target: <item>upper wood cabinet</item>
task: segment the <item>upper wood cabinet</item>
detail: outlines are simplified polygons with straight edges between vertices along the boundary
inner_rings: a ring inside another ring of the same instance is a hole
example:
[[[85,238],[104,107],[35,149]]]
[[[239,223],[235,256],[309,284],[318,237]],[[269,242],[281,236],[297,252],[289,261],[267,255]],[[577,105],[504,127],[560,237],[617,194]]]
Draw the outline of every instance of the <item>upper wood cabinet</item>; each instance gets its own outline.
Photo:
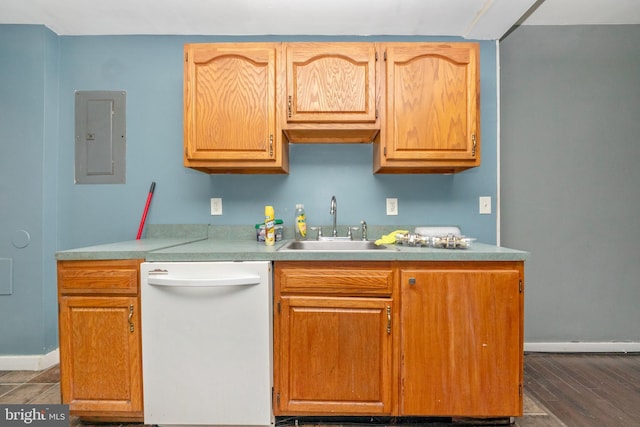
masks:
[[[479,90],[479,45],[475,43],[381,43],[380,48],[384,57],[384,81],[385,103],[380,134],[374,152],[374,171],[380,173],[434,172],[445,173],[463,170],[480,165]]]
[[[284,43],[286,67],[286,86],[285,133],[291,142],[372,142],[379,129],[376,111],[376,46],[372,43],[311,43]]]
[[[186,44],[184,50],[184,165],[207,173],[288,173],[288,143],[374,143],[373,168],[374,173],[453,173],[480,165],[479,70],[479,44],[470,42],[432,43],[295,42],[291,43],[230,43]]]
[[[214,44],[185,44],[184,54],[184,166],[211,173],[227,172],[244,173],[286,173],[288,169],[288,155],[286,143],[283,139],[278,117],[280,101],[277,71],[282,49],[281,43],[218,43]]]

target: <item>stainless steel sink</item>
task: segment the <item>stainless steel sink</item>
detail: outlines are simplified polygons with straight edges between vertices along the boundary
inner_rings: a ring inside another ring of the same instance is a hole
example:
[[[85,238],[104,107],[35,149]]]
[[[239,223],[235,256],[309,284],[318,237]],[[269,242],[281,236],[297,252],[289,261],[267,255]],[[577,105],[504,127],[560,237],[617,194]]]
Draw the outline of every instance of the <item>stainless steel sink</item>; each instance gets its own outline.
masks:
[[[279,249],[281,251],[323,251],[327,252],[334,251],[358,251],[381,250],[394,250],[394,248],[382,245],[378,246],[372,241],[342,240],[310,240],[308,241],[291,241]]]

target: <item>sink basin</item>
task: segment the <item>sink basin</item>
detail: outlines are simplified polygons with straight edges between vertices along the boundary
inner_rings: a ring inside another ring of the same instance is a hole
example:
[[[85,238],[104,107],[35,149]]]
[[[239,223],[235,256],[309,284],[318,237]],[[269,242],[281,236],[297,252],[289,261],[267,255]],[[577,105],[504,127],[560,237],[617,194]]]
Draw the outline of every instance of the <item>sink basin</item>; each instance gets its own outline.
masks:
[[[339,240],[312,240],[308,241],[291,241],[278,250],[285,251],[291,250],[296,251],[365,251],[374,250],[393,250],[395,249],[382,245],[378,246],[373,241]]]

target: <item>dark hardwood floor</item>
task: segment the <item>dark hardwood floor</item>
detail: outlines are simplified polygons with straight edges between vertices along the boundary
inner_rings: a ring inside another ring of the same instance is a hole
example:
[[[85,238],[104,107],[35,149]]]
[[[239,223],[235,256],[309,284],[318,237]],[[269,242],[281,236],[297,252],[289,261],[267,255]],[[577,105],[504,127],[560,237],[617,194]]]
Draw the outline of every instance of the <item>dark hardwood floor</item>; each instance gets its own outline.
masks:
[[[525,416],[515,419],[515,427],[640,427],[640,353],[628,354],[566,354],[530,353],[525,355]],[[59,379],[59,368],[55,366],[42,372],[24,371],[0,371],[0,404],[41,403],[58,403],[60,398]],[[454,423],[455,426],[490,425],[470,421]],[[427,424],[423,423],[418,425],[432,427],[450,425],[437,422]],[[72,425],[88,426],[72,418]],[[356,424],[342,424],[350,427]],[[327,424],[313,423],[317,426]]]
[[[534,353],[525,355],[525,392],[544,406],[565,424],[569,427],[613,427],[640,426],[640,354],[555,354]]]

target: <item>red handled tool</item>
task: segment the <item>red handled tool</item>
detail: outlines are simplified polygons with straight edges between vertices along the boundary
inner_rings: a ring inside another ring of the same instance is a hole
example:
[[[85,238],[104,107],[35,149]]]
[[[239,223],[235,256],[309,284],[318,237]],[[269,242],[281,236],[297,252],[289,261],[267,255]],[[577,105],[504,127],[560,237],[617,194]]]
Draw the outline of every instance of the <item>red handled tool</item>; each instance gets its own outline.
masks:
[[[148,211],[153,195],[155,187],[156,182],[152,182],[148,195],[145,206],[142,216],[139,228],[137,235],[136,240],[139,240],[141,237],[143,229],[145,224],[146,218]]]

